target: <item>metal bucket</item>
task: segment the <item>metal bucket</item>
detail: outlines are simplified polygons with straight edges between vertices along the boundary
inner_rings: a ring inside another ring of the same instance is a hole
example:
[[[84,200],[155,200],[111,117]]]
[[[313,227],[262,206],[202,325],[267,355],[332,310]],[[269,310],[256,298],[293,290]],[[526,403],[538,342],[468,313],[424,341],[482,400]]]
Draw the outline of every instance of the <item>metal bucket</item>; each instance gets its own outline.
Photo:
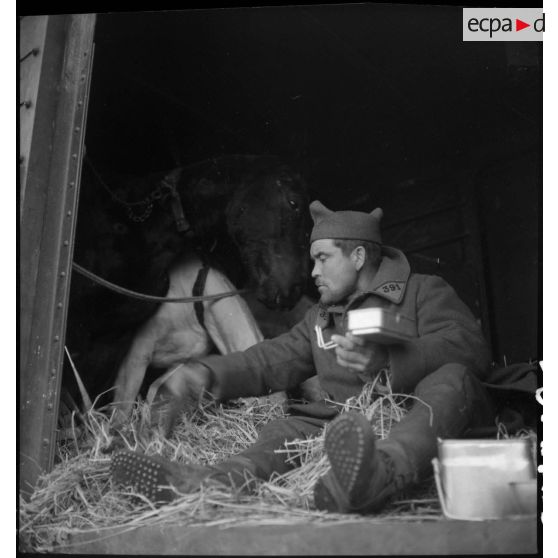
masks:
[[[435,480],[444,515],[448,518],[470,520],[499,519],[516,515],[523,515],[524,511],[518,503],[512,483],[520,483],[534,480],[536,475],[529,440],[523,439],[503,440],[439,440],[438,447],[439,458],[433,460]]]

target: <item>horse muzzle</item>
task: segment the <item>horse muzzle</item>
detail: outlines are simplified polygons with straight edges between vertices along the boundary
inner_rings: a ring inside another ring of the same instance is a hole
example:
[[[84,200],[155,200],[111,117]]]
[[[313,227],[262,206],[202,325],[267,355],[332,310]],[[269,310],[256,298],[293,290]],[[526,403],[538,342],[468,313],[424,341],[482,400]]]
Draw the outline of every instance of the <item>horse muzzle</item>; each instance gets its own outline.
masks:
[[[286,291],[279,288],[272,279],[269,281],[259,285],[256,290],[256,295],[257,299],[270,309],[289,310],[293,308],[300,299],[303,293],[303,288],[301,283],[296,283]]]

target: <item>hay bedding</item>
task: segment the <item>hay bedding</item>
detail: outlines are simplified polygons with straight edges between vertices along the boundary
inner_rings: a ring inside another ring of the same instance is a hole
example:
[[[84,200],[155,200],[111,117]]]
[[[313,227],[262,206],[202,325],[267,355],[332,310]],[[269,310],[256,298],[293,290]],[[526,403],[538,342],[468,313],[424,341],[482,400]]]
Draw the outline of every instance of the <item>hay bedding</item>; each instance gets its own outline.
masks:
[[[323,437],[295,441],[286,445],[287,459],[300,460],[301,465],[288,473],[258,484],[254,495],[232,490],[216,482],[209,482],[196,493],[183,495],[171,504],[156,508],[146,499],[128,489],[118,489],[112,486],[109,473],[110,455],[107,450],[114,438],[110,431],[111,419],[106,414],[93,410],[84,417],[80,428],[71,428],[69,437],[59,442],[57,449],[57,464],[50,473],[42,477],[29,501],[20,500],[19,527],[20,549],[47,553],[66,543],[70,535],[91,531],[99,532],[116,527],[125,530],[143,525],[165,524],[198,525],[281,524],[319,521],[438,520],[442,517],[433,482],[430,478],[406,496],[389,504],[381,514],[365,517],[353,515],[330,514],[312,509],[313,485],[330,468],[323,449]],[[260,398],[239,401],[225,405],[209,404],[199,408],[188,420],[184,417],[169,440],[149,428],[149,409],[145,403],[137,403],[130,423],[119,442],[129,449],[163,456],[173,461],[212,464],[240,451],[254,442],[260,429],[268,421],[285,416],[281,401]],[[404,415],[412,397],[389,394],[373,398],[373,385],[367,384],[359,397],[347,400],[343,410],[359,410],[365,413],[379,438],[384,438],[394,423],[399,422]]]

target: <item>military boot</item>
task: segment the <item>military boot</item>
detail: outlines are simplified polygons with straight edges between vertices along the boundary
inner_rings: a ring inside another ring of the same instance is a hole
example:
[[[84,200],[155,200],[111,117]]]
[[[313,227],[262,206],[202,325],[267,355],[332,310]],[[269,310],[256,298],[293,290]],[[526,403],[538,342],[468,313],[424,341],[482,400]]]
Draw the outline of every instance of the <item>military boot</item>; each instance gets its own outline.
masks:
[[[111,463],[111,476],[116,485],[131,487],[138,493],[146,497],[154,503],[166,503],[178,498],[183,494],[191,493],[199,490],[206,479],[213,478],[221,482],[219,471],[212,467],[193,464],[180,464],[169,461],[158,455],[149,456],[130,451],[120,451],[114,454]]]
[[[318,480],[314,489],[314,502],[317,509],[341,513],[363,513],[379,510],[392,497],[408,485],[416,481],[416,475],[409,459],[403,449],[397,444],[390,444],[381,449],[376,448],[376,437],[370,424],[364,415],[356,412],[348,412],[337,417],[326,430],[325,448],[332,469]]]
[[[154,503],[166,503],[178,498],[182,495],[198,491],[206,480],[212,480],[231,488],[244,492],[250,492],[257,481],[255,474],[255,466],[251,461],[241,456],[235,456],[228,460],[213,466],[204,466],[193,464],[180,464],[169,461],[158,455],[149,456],[130,451],[120,451],[114,454],[111,464],[111,475],[116,485],[132,487],[136,492],[145,496]]]

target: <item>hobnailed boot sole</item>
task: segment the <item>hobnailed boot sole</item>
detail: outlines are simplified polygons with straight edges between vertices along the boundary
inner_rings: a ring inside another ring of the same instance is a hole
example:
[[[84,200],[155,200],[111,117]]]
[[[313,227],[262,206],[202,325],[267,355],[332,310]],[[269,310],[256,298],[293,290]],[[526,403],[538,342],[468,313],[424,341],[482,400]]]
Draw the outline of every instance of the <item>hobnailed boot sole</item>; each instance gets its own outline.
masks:
[[[376,437],[368,421],[364,415],[357,413],[350,412],[341,415],[331,423],[330,427],[326,432],[325,447],[332,469],[337,481],[346,494],[349,500],[352,500],[366,490],[371,480],[369,476],[372,470],[372,465],[375,455],[375,445]]]
[[[159,456],[149,456],[130,451],[118,451],[112,458],[110,469],[113,480],[117,485],[132,487],[136,492],[146,497],[154,503],[167,503],[180,497],[181,493],[189,493],[199,489],[204,479],[211,475],[212,469],[194,465],[178,465]]]
[[[368,490],[372,481],[373,463],[375,456],[375,445],[376,437],[368,421],[364,415],[353,412],[341,414],[332,422],[326,431],[325,444],[325,449],[331,465],[331,471],[319,480],[314,489],[314,501],[316,508],[333,512],[345,512],[352,511],[354,502],[364,495]]]

